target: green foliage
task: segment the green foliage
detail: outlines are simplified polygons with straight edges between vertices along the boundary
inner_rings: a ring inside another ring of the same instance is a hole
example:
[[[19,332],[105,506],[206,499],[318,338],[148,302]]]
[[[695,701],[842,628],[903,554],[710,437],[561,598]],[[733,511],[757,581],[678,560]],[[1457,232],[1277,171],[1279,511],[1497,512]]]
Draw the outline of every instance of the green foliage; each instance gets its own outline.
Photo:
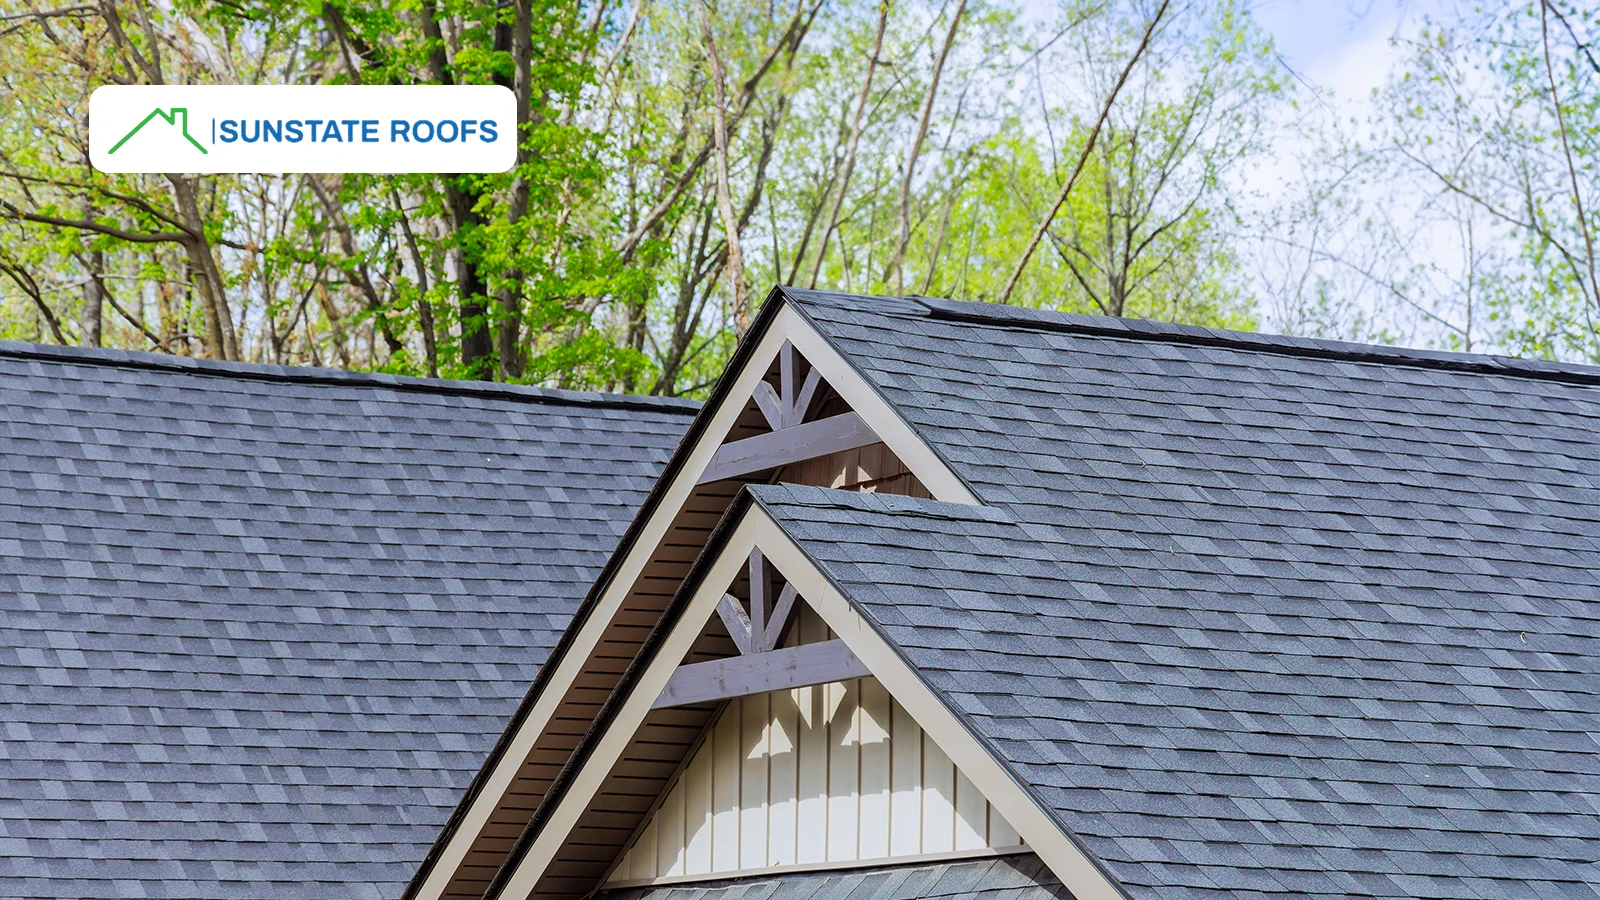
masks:
[[[1600,13],[1556,0],[1507,0],[1446,21],[1435,21],[1395,42],[1405,55],[1373,100],[1367,140],[1323,144],[1319,163],[1349,176],[1328,194],[1361,213],[1358,224],[1333,222],[1330,211],[1304,217],[1303,231],[1346,232],[1341,245],[1320,247],[1320,276],[1333,282],[1347,320],[1357,311],[1397,339],[1455,350],[1490,351],[1543,358],[1600,361],[1600,332],[1595,331],[1600,285],[1591,274],[1597,263],[1590,241],[1600,227],[1600,181],[1594,167],[1600,149],[1600,64],[1582,36],[1600,33]]]
[[[739,228],[729,236],[715,203],[712,82],[698,4],[517,4],[504,0],[180,0],[164,5],[122,0],[17,27],[0,44],[0,334],[34,340],[88,342],[98,321],[104,343],[170,352],[590,389],[700,395],[736,347],[728,241],[740,242],[747,290],[757,299],[774,283],[989,299],[998,295],[1060,187],[1156,4],[1135,0],[1064,0],[1056,11],[968,0],[938,80],[933,70],[956,5],[925,0],[890,5],[877,55],[878,3],[776,5],[758,0],[716,0],[708,19],[727,73],[730,193]],[[1149,317],[1231,328],[1274,328],[1565,358],[1595,358],[1594,292],[1544,64],[1540,0],[1522,0],[1422,32],[1377,103],[1369,141],[1328,142],[1307,176],[1307,198],[1267,208],[1251,179],[1307,104],[1242,0],[1176,5],[1122,91],[1078,181],[1012,296],[1012,302],[1077,312]],[[499,83],[526,93],[516,168],[497,175],[129,176],[92,172],[86,162],[86,100],[97,85],[153,81],[348,84]],[[1559,5],[1552,63],[1590,230],[1599,227],[1600,90],[1575,36],[1600,34],[1596,12]],[[1349,193],[1431,185],[1411,207],[1386,209]],[[1471,268],[1455,271],[1448,227],[1469,236]],[[892,278],[902,214],[910,237]],[[1282,251],[1270,266],[1255,258],[1260,244]]]

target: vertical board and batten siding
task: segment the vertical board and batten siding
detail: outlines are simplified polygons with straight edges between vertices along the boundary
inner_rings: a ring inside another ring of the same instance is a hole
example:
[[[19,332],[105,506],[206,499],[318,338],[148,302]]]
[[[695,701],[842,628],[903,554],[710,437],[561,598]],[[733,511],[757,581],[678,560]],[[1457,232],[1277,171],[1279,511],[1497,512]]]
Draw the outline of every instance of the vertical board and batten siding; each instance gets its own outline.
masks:
[[[783,866],[838,863],[1017,847],[1021,838],[875,678],[848,681],[730,700],[608,881],[612,883],[731,873]],[[831,635],[815,613],[802,606],[788,643],[824,641]]]

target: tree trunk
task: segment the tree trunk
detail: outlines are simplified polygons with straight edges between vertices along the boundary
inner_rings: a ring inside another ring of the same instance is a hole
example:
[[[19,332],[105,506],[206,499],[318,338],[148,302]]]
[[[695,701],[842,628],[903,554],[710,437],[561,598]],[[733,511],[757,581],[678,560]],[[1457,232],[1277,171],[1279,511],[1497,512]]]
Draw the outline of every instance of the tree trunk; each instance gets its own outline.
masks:
[[[920,111],[918,126],[903,172],[898,199],[898,225],[896,242],[892,251],[885,278],[896,294],[903,292],[903,262],[910,238],[910,199],[915,169],[922,145],[925,140],[946,59],[955,39],[967,0],[958,0],[950,25],[936,60]]]
[[[180,216],[185,229],[190,235],[183,243],[192,276],[199,291],[205,330],[205,353],[212,358],[235,361],[238,357],[223,280],[204,231],[205,223],[199,209],[193,182],[185,176],[170,173],[167,177],[172,186]]]
[[[744,264],[737,217],[731,199],[727,118],[726,74],[714,39],[707,0],[700,0],[701,26],[708,56],[712,68],[715,104],[713,108],[714,158],[716,181],[716,204],[724,226],[727,249],[727,263],[725,268],[733,295],[733,319],[738,336],[742,338],[749,328],[750,316],[744,273]]]
[[[361,293],[374,322],[378,325],[391,356],[403,351],[404,343],[400,336],[396,334],[379,293],[373,282],[368,266],[360,257],[355,236],[340,204],[337,194],[326,187],[317,176],[307,175],[306,181],[323,207],[328,220],[340,243],[340,248],[346,257],[356,261],[356,272],[360,281],[354,285]]]
[[[471,250],[468,242],[460,241],[454,253],[456,271],[460,330],[461,360],[469,377],[481,380],[492,380],[493,341],[488,319],[487,288],[478,268],[477,252]],[[463,190],[456,184],[459,177],[445,176],[446,197],[458,238],[484,226],[486,221],[475,208],[479,195],[474,191]]]
[[[531,60],[532,52],[531,19],[533,13],[531,0],[515,0],[514,20],[509,41],[515,70],[511,85],[517,102],[517,126],[515,131],[517,172],[512,184],[508,215],[515,241],[518,225],[526,215],[529,201],[529,186],[522,170],[528,162],[526,129],[530,121],[532,92]],[[524,274],[520,269],[509,272],[508,284],[499,291],[498,357],[501,381],[521,378],[525,373],[525,362],[522,345],[522,312],[521,308]],[[497,45],[505,28],[503,24],[497,31]]]
[[[83,287],[84,302],[80,317],[80,345],[88,347],[102,347],[102,310],[104,301],[101,278],[104,270],[104,255],[102,251],[94,250],[86,254],[89,272],[89,276]]]
[[[463,238],[485,224],[483,216],[475,209],[480,193],[467,184],[464,176],[441,174],[440,181],[457,239],[454,255],[457,283],[461,360],[468,377],[483,380],[492,379],[493,338],[488,321],[487,285],[478,268],[477,254]],[[421,0],[423,33],[430,45],[428,60],[429,75],[438,84],[453,84],[437,7],[433,0]]]

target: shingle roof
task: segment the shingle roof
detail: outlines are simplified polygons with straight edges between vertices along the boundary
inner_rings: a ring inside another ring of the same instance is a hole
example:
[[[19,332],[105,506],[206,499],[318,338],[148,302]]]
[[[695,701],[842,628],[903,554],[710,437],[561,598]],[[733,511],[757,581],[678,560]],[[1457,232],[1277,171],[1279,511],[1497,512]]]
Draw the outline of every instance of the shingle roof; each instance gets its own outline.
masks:
[[[795,294],[801,308],[975,490],[982,509],[786,486],[754,489],[759,498],[1137,900],[1269,896],[1420,898],[1594,897],[1600,894],[1600,369],[1268,338],[946,304]]]
[[[328,372],[208,363],[145,355],[0,344],[0,897],[383,898],[398,896],[689,422],[693,404]]]
[[[615,889],[596,893],[596,900],[1070,900],[1071,896],[1039,858],[1032,853],[994,858],[748,878],[732,881]]]

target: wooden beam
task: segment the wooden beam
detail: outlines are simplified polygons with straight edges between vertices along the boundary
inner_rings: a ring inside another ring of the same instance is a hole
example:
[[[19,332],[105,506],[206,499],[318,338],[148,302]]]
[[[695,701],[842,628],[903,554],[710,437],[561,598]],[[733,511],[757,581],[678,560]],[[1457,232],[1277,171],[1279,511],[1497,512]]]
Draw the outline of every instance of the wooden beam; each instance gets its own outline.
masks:
[[[777,645],[798,595],[793,585],[786,584],[770,614],[769,620],[761,632],[752,634],[752,643],[759,641],[759,650],[763,652],[773,650]]]
[[[724,444],[717,452],[697,482],[703,484],[753,473],[879,442],[879,438],[870,426],[854,411]]]
[[[797,396],[793,398],[789,410],[790,417],[789,424],[798,424],[803,421],[814,398],[821,381],[820,371],[813,366],[809,371]]]
[[[787,420],[786,405],[769,382],[763,381],[758,381],[753,391],[753,398],[766,420],[770,428],[777,430],[783,428]]]
[[[794,400],[800,387],[797,381],[798,355],[792,343],[786,341],[779,350],[779,373],[780,393],[784,408],[781,427],[790,427],[800,422],[793,412]]]
[[[770,590],[771,586],[766,565],[759,549],[755,547],[750,554],[748,568],[750,603],[750,652],[759,652],[767,648],[762,646],[766,629],[770,603]]]
[[[737,599],[730,594],[724,594],[717,606],[717,611],[740,654],[752,653],[752,641],[760,638],[760,634],[753,629],[751,621]]]
[[[841,681],[866,676],[871,674],[842,641],[835,640],[680,666],[668,680],[652,709],[718,701],[749,695]]]

